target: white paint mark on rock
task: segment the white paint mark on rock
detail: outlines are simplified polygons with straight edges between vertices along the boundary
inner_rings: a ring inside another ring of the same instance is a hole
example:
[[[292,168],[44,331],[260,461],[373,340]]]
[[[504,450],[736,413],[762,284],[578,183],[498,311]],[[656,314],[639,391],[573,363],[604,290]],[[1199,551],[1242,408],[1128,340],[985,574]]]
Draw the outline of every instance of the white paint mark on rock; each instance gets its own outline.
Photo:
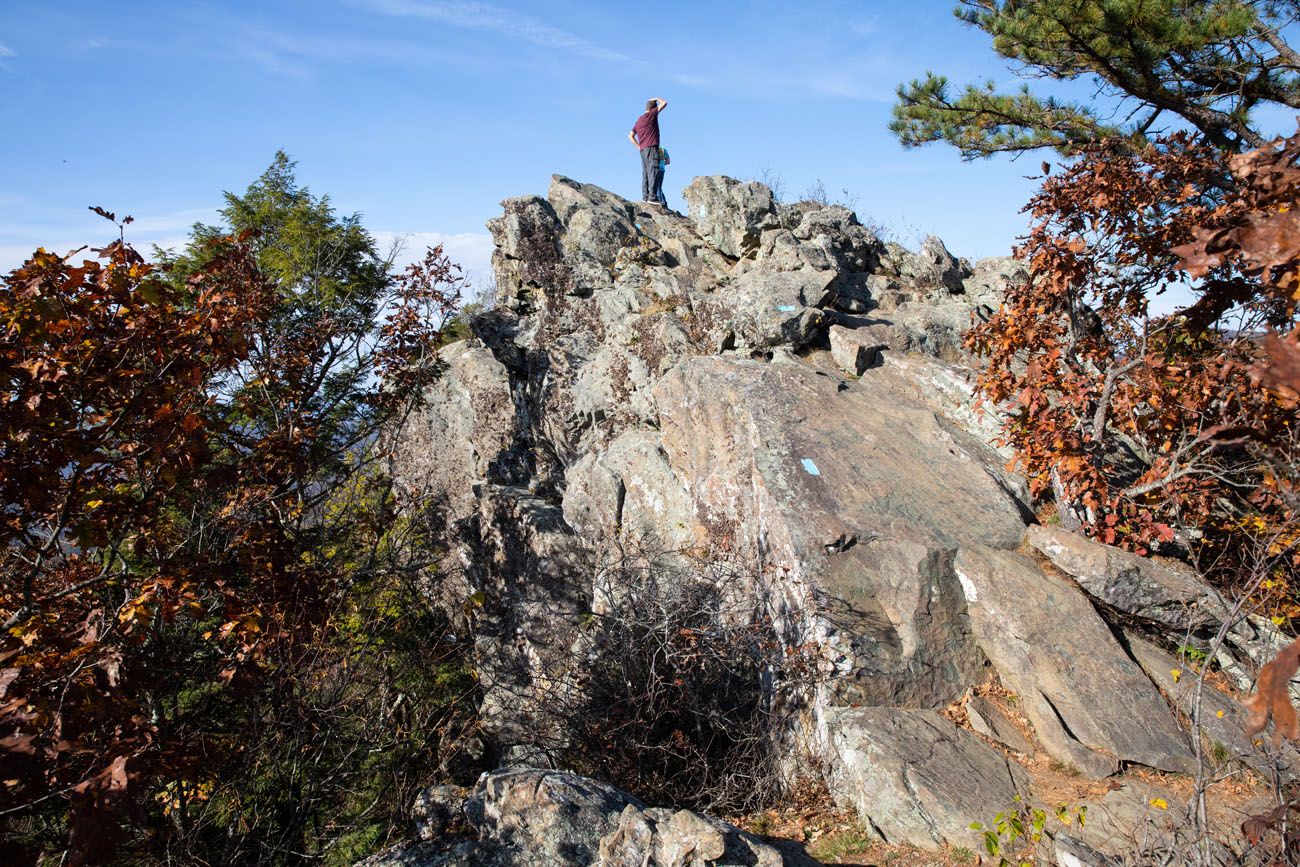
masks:
[[[975,603],[978,599],[978,592],[976,587],[969,577],[965,575],[959,568],[955,572],[963,591],[965,597],[968,603]]]

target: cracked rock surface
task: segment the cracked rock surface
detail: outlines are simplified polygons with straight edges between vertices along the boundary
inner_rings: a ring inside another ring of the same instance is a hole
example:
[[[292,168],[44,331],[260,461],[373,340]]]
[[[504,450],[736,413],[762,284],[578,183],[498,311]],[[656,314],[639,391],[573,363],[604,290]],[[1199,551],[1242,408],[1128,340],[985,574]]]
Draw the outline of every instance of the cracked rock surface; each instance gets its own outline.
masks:
[[[1187,734],[1153,682],[1105,618],[1123,614],[1157,629],[1211,624],[1222,603],[1195,579],[1170,568],[1150,572],[1089,541],[1034,527],[1028,542],[1076,580],[1077,586],[1025,553],[1026,526],[1035,523],[1024,481],[1006,471],[997,413],[975,411],[963,335],[1026,270],[1012,258],[968,263],[932,237],[916,253],[876,238],[844,207],[778,203],[764,186],[720,177],[696,178],[686,190],[687,217],[645,206],[558,175],[546,195],[508,199],[489,227],[495,241],[496,304],[471,320],[472,338],[444,349],[446,369],[398,452],[401,485],[434,497],[446,535],[443,570],[476,605],[474,649],[484,691],[483,736],[497,757],[522,756],[537,733],[517,699],[559,665],[599,599],[602,557],[628,539],[744,564],[744,577],[727,588],[735,606],[770,621],[786,647],[810,648],[822,679],[802,693],[792,766],[823,766],[831,793],[886,839],[925,846],[977,844],[968,824],[986,820],[1027,787],[1022,769],[995,745],[1010,734],[979,736],[937,714],[995,671],[1020,698],[1037,743],[1015,741],[1015,753],[1038,751],[1097,778],[1133,764],[1184,772],[1193,760]],[[717,839],[702,831],[689,854],[664,836],[711,821],[648,813],[629,796],[602,791],[583,802],[582,857],[622,865],[653,851],[658,863],[721,863]],[[516,803],[493,775],[478,788],[504,822]],[[551,809],[535,797],[528,814]]]
[[[1012,804],[1018,795],[1028,797],[1029,779],[1022,769],[976,737],[933,711],[921,709],[869,708],[850,709],[838,708],[827,713],[825,723],[837,760],[832,773],[843,796],[878,835],[887,841],[928,848],[969,838],[971,817],[987,812],[989,803]]]
[[[454,833],[420,827],[424,843],[380,853],[359,863],[356,867],[554,867],[558,865],[592,865],[598,867],[811,867],[817,863],[792,849],[780,849],[726,823],[691,811],[648,807],[634,797],[610,785],[568,773],[536,769],[510,769],[484,774],[470,791],[425,793],[440,799],[440,812],[456,824]]]

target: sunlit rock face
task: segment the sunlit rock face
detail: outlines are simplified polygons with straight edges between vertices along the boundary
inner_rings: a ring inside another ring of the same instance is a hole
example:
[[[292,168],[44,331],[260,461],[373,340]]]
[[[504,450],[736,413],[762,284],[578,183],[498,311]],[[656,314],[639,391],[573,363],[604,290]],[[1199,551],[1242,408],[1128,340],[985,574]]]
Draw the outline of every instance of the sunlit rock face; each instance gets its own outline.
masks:
[[[509,198],[494,221],[496,299],[472,321],[473,338],[445,349],[446,369],[398,452],[401,486],[434,497],[447,538],[440,550],[457,605],[473,599],[473,631],[484,689],[484,734],[500,761],[524,760],[536,735],[521,697],[567,666],[586,619],[612,593],[610,559],[631,550],[679,554],[686,573],[700,562],[727,561],[732,609],[768,623],[781,642],[811,659],[808,682],[780,693],[797,707],[791,767],[817,760],[834,795],[884,837],[922,845],[970,845],[968,823],[989,819],[968,781],[981,780],[1007,802],[1028,786],[1019,765],[1008,761],[995,736],[960,728],[937,712],[963,701],[994,672],[1027,701],[1014,751],[1038,751],[1089,776],[1106,776],[1128,763],[1186,771],[1192,754],[1177,717],[1105,619],[1121,609],[1159,628],[1209,622],[1222,603],[1189,577],[1118,582],[1094,542],[1036,531],[1026,488],[999,451],[1000,417],[975,409],[963,336],[1026,271],[1014,258],[962,261],[932,237],[916,253],[875,237],[844,207],[775,201],[767,187],[720,177],[697,178],[685,189],[686,216],[622,199],[604,190],[556,175],[546,197]]]

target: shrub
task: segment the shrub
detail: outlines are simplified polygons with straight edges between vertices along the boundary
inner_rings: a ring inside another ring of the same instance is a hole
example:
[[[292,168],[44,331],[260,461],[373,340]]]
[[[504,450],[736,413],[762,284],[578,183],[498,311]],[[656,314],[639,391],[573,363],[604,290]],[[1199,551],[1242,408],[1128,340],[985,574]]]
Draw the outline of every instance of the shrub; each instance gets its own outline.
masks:
[[[542,727],[556,733],[547,748],[558,763],[587,775],[607,780],[649,801],[717,812],[745,812],[769,806],[783,791],[779,747],[793,703],[790,679],[808,674],[801,654],[786,654],[770,619],[730,599],[727,593],[748,583],[731,563],[706,563],[683,553],[620,553],[600,577],[595,605],[572,656],[577,665],[543,691],[537,708]]]

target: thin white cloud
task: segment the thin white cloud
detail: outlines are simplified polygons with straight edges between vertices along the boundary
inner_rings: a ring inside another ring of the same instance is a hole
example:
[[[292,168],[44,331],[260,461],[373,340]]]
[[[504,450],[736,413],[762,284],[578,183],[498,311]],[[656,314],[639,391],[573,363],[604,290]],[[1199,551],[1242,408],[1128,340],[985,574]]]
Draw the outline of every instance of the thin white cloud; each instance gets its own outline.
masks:
[[[494,32],[544,47],[557,49],[596,60],[620,62],[632,62],[627,55],[601,46],[574,34],[552,26],[524,14],[485,3],[458,0],[360,0],[362,6],[382,14],[395,17],[411,17],[440,22],[463,28]]]
[[[51,248],[44,240],[53,237],[81,237],[85,239],[98,238],[106,233],[113,234],[117,231],[110,223],[87,210],[83,212],[61,209],[43,224],[30,222],[18,223],[0,223],[0,243],[35,241]],[[148,212],[137,214],[120,209],[116,212],[119,218],[133,216],[133,221],[126,228],[128,238],[170,235],[188,231],[197,222],[213,223],[219,218],[216,208],[194,208],[159,214]],[[15,203],[25,201],[24,197],[11,197]],[[4,203],[6,197],[0,194],[0,204]]]
[[[217,211],[213,208],[195,208],[182,210],[160,215],[146,215],[135,218],[127,230],[149,235],[190,229],[196,222],[213,223],[218,221]]]
[[[18,56],[3,43],[0,43],[0,57],[13,57]]]
[[[446,51],[433,57],[425,46],[414,40],[330,34],[285,33],[263,28],[239,28],[237,36],[226,41],[231,52],[255,63],[273,74],[305,80],[313,79],[317,66],[324,64],[387,64],[426,65],[433,61],[448,61]]]
[[[848,28],[853,32],[859,35],[864,36],[874,35],[880,31],[880,15],[875,15],[868,17],[848,22]]]
[[[239,39],[259,49],[277,54],[309,59],[348,63],[357,61],[380,60],[414,61],[427,59],[428,51],[416,42],[363,37],[282,33],[264,29],[247,30]]]

